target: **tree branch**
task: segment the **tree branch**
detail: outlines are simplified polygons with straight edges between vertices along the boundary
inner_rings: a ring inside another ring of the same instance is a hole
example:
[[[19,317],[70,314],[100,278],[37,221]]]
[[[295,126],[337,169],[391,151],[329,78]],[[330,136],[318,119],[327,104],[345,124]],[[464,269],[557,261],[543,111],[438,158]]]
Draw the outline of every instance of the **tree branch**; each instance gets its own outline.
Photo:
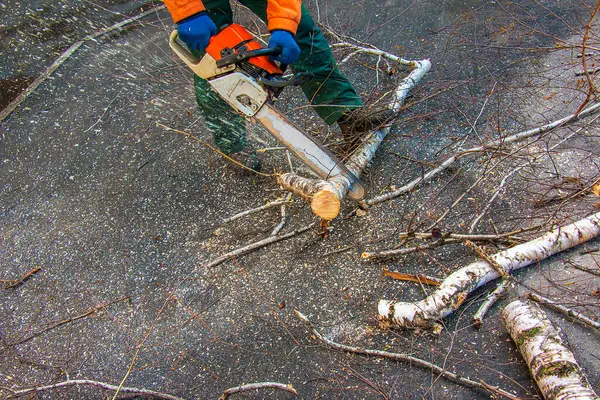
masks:
[[[450,380],[454,382],[468,387],[482,389],[490,393],[500,395],[509,399],[518,400],[518,397],[504,390],[479,380],[477,381],[462,377],[459,374],[453,373],[443,368],[424,360],[407,354],[395,353],[385,351],[368,349],[340,344],[332,341],[323,336],[313,325],[304,314],[296,310],[294,310],[299,319],[306,324],[316,338],[329,347],[341,351],[371,356],[387,358],[397,361],[401,361],[411,363],[432,371],[440,376]]]
[[[68,380],[66,381],[50,385],[34,387],[25,389],[15,390],[4,387],[0,389],[11,392],[6,399],[12,399],[24,396],[25,394],[39,393],[50,390],[74,386],[90,386],[104,390],[116,391],[118,390],[122,393],[127,393],[148,396],[151,398],[167,400],[185,400],[183,398],[147,389],[131,387],[121,387],[114,385],[102,382],[91,380]]]
[[[468,265],[454,272],[443,281],[439,289],[423,300],[416,302],[394,302],[386,300],[380,300],[378,305],[379,317],[384,325],[405,328],[415,327],[441,329],[437,321],[457,310],[473,290],[501,276],[499,272],[487,262],[479,261]],[[536,239],[513,247],[490,256],[493,260],[509,273],[551,256],[559,252],[566,250],[593,238],[600,234],[600,212],[572,224],[556,229]]]
[[[211,268],[221,264],[226,261],[249,253],[255,250],[283,240],[287,239],[305,232],[312,228],[316,223],[311,224],[280,236],[270,236],[266,238],[229,252],[219,257],[208,263],[203,265],[203,268]]]
[[[226,400],[233,394],[245,392],[253,390],[262,389],[276,389],[286,391],[297,395],[296,391],[292,385],[279,383],[275,382],[261,382],[257,383],[246,384],[225,390],[219,400]]]

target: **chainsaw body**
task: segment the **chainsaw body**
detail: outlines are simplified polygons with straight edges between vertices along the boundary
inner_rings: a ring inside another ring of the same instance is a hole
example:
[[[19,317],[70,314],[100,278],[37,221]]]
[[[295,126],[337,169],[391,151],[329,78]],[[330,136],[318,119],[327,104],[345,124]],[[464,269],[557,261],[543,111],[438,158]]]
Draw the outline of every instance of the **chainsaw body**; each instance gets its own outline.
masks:
[[[298,85],[311,78],[310,74],[301,73],[284,77],[285,66],[276,64],[268,57],[280,54],[281,48],[264,48],[243,26],[231,24],[212,37],[203,57],[198,61],[178,40],[177,31],[173,31],[170,38],[170,47],[188,66],[198,76],[208,81],[209,85],[237,112],[260,123],[274,136],[291,151],[301,158],[316,174],[325,179],[338,175],[345,175],[352,184],[348,195],[357,201],[365,197],[365,189],[359,179],[326,148],[317,142],[270,105],[285,86]]]
[[[269,55],[277,55],[282,50],[264,48],[245,28],[236,24],[231,24],[212,37],[204,55],[199,62],[181,45],[175,39],[178,33],[172,32],[171,46],[176,52],[197,75],[208,81],[210,85],[230,106],[243,115],[251,117],[258,111],[267,100],[275,98],[285,86],[299,84],[310,77],[304,74],[299,74],[289,79],[283,79],[283,72],[279,65],[269,59]]]

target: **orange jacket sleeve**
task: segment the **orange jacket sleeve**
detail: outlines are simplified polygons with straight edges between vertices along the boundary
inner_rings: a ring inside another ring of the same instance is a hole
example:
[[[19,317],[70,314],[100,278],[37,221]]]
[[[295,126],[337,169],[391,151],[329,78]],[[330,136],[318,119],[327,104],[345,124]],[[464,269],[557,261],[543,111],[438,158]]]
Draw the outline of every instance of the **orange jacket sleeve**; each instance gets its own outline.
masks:
[[[268,0],[267,10],[268,26],[269,31],[280,29],[288,31],[295,34],[301,17],[301,0]],[[205,8],[201,0],[163,0],[166,6],[171,14],[175,24],[188,17],[205,10]]]
[[[163,0],[172,17],[175,23],[177,23],[184,19],[197,13],[206,10],[201,0]]]
[[[269,31],[280,29],[288,31],[295,34],[301,17],[301,0],[269,0],[267,8],[268,28]]]

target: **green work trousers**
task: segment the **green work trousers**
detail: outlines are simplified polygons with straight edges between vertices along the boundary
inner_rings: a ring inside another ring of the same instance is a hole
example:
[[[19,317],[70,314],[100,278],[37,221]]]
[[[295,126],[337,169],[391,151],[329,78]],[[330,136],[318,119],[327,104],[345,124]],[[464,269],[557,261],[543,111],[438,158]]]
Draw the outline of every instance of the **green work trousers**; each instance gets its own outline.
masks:
[[[310,104],[328,125],[335,123],[344,112],[360,107],[362,103],[360,98],[349,81],[338,69],[327,41],[306,8],[302,5],[302,13],[295,39],[301,50],[300,56],[291,69],[295,72],[310,72],[315,76],[301,86]],[[215,93],[204,79],[195,75],[195,87],[196,99],[207,126],[213,134],[215,143],[226,155],[240,151],[246,146],[246,128],[245,119],[233,111],[230,106]],[[218,28],[232,23],[233,16],[229,0],[204,0],[204,4],[209,15]],[[267,0],[239,0],[266,23]]]

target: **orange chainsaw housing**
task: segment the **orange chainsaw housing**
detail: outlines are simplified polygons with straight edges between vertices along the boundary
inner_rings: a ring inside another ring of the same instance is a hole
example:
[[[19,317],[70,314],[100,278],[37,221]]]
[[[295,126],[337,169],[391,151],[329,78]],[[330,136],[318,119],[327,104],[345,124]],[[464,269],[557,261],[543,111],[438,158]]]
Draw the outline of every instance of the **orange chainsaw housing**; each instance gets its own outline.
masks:
[[[230,24],[216,35],[211,38],[209,44],[206,49],[206,52],[217,61],[222,58],[221,50],[228,49],[232,49],[237,53],[239,48],[243,46],[249,51],[263,48],[263,46],[255,39],[253,35],[240,25],[236,24]],[[274,62],[270,60],[268,56],[259,56],[248,59],[247,62],[265,71],[270,74],[283,74],[282,70]]]

